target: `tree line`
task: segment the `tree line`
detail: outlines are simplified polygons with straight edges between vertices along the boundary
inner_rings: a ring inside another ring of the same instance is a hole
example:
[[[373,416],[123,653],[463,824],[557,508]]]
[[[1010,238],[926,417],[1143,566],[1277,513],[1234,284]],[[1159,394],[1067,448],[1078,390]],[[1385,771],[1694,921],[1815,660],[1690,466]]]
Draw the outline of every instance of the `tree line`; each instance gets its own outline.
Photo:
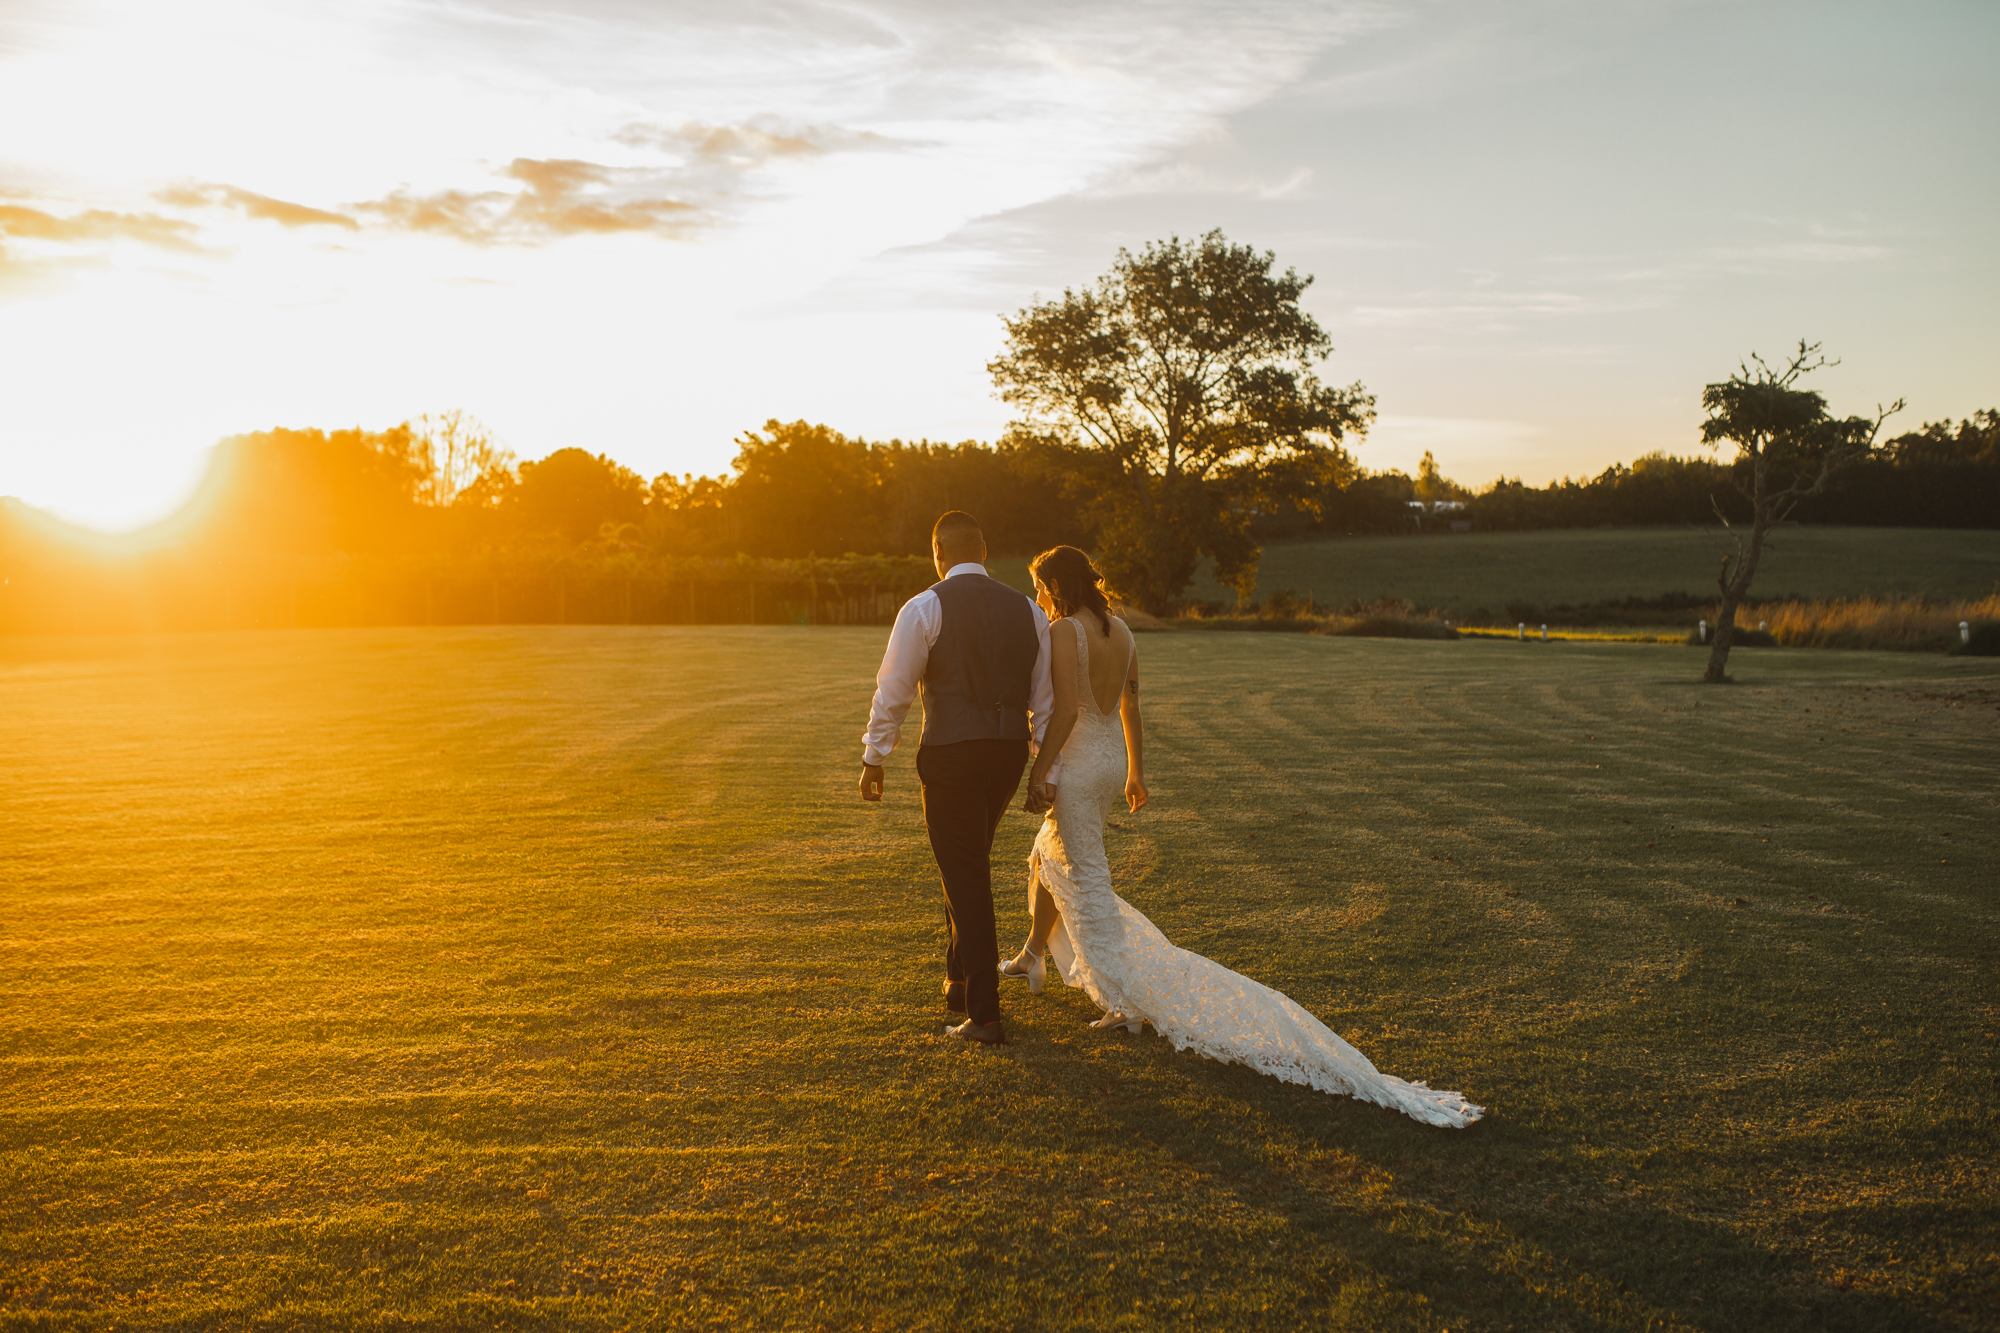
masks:
[[[132,554],[96,555],[15,504],[0,509],[0,562],[16,600],[34,583],[73,585],[81,569],[145,568],[155,590],[181,581],[324,585],[329,579],[432,580],[433,616],[451,620],[593,618],[750,619],[745,592],[686,592],[699,579],[709,585],[852,584],[886,600],[842,615],[867,622],[893,613],[892,599],[928,583],[928,528],[938,512],[961,507],[980,516],[996,555],[1029,555],[1062,541],[1097,550],[1103,520],[1066,470],[1071,458],[1044,438],[1019,432],[996,443],[869,442],[812,422],[772,422],[743,436],[730,474],[642,476],[604,453],[562,448],[539,460],[515,462],[467,417],[455,419],[456,451],[436,422],[407,423],[384,431],[283,429],[236,436],[218,444],[204,482],[188,508]],[[1322,475],[1293,476],[1293,489],[1272,485],[1240,521],[1250,543],[1445,530],[1455,521],[1483,531],[1622,526],[1746,523],[1751,506],[1731,483],[1743,461],[1648,455],[1593,476],[1532,487],[1504,478],[1476,492],[1446,478],[1429,458],[1416,474],[1361,469],[1343,452]],[[1934,422],[1890,440],[1799,504],[1795,519],[1828,524],[1993,528],[2000,513],[2000,411],[1981,411],[1960,422]],[[593,588],[636,577],[646,589],[637,610]],[[422,619],[418,594],[404,591],[386,619]],[[765,617],[806,615],[772,600]],[[554,581],[571,579],[567,609]],[[648,607],[675,597],[673,616]],[[465,468],[467,435],[479,466]],[[465,588],[447,605],[439,588]]]
[[[996,555],[1028,555],[1063,541],[1092,548],[1100,537],[1084,500],[1065,484],[1063,456],[1032,437],[993,444],[863,441],[818,424],[772,422],[743,437],[730,475],[643,477],[606,455],[572,447],[520,464],[488,444],[482,469],[453,477],[424,422],[379,431],[275,430],[233,437],[219,444],[202,487],[182,518],[162,527],[149,553],[210,565],[275,567],[334,561],[486,570],[693,568],[676,560],[822,560],[854,554],[916,558],[916,566],[881,566],[875,574],[886,586],[890,567],[922,579],[930,524],[946,508],[966,508],[981,517]],[[1246,521],[1254,541],[1407,533],[1463,521],[1479,531],[1715,523],[1717,507],[1735,523],[1748,519],[1748,505],[1729,483],[1741,462],[1652,454],[1588,477],[1533,487],[1505,478],[1475,492],[1443,477],[1433,462],[1410,474],[1346,467],[1291,494],[1278,489]],[[1799,519],[1834,524],[1991,528],[2000,514],[2000,411],[1982,411],[1961,422],[1936,422],[1897,437],[1832,479],[1826,491],[1801,503]],[[49,559],[83,559],[74,546],[14,506],[0,513],[0,557],[12,572]],[[1410,506],[1462,503],[1446,516]],[[484,438],[476,423],[460,418],[460,431]]]
[[[521,464],[488,444],[484,468],[468,478],[441,477],[433,440],[411,423],[380,432],[281,429],[231,437],[217,446],[204,483],[188,507],[181,543],[204,554],[241,559],[348,557],[544,558],[605,556],[807,558],[857,554],[927,557],[930,526],[940,511],[963,507],[979,516],[996,555],[1031,555],[1059,542],[1094,547],[1102,528],[1062,451],[1031,435],[997,443],[869,442],[815,423],[772,421],[742,437],[729,476],[641,475],[605,454],[572,447]],[[1414,478],[1399,471],[1366,472],[1343,454],[1325,476],[1287,477],[1242,517],[1250,537],[1262,541],[1416,532],[1425,527],[1410,505],[1458,501],[1457,517],[1484,531],[1715,523],[1717,508],[1734,522],[1749,512],[1730,482],[1744,462],[1655,454],[1589,476],[1532,487],[1504,478],[1476,492],[1445,478],[1428,456]],[[1980,411],[1965,421],[1929,423],[1851,465],[1800,506],[1799,520],[1826,524],[1990,528],[2000,521],[2000,411]]]
[[[255,623],[270,623],[284,600],[294,623],[413,616],[419,582],[424,618],[566,618],[574,601],[589,616],[877,617],[884,600],[928,581],[928,531],[937,513],[957,507],[977,514],[997,555],[1027,555],[1063,542],[1091,549],[1122,599],[1159,614],[1178,606],[1201,560],[1247,598],[1264,542],[1364,534],[1747,522],[1757,515],[1759,451],[1711,432],[1703,444],[1739,444],[1734,457],[1648,455],[1593,476],[1532,487],[1504,477],[1477,492],[1446,477],[1428,453],[1414,475],[1364,469],[1351,450],[1374,421],[1374,398],[1360,383],[1331,387],[1316,376],[1332,345],[1299,301],[1311,280],[1215,233],[1123,251],[1100,279],[1007,317],[1004,350],[988,366],[999,395],[1022,414],[996,444],[866,441],[808,421],[771,422],[742,436],[729,474],[641,476],[605,451],[573,446],[518,463],[476,420],[457,412],[378,430],[275,429],[222,440],[198,494],[180,517],[111,554],[64,541],[21,505],[0,505],[0,623],[28,624],[23,605],[87,605],[79,577],[159,588],[211,587],[226,606],[259,605]],[[1982,411],[1852,451],[1786,505],[1786,522],[1992,528],[2000,518],[2000,412]],[[1784,426],[1785,446],[1823,454],[1824,401],[1810,395],[1810,428]]]
[[[2000,527],[2000,410],[1982,410],[1963,420],[1934,422],[1889,439],[1828,478],[1823,489],[1801,499],[1791,517],[1794,521],[1824,525],[1963,528]],[[1500,479],[1476,494],[1467,493],[1461,517],[1483,531],[1515,531],[1587,527],[1714,524],[1719,513],[1733,523],[1749,521],[1753,511],[1744,493],[1755,463],[1748,458],[1680,457],[1655,452],[1588,478],[1557,480],[1542,488],[1524,487],[1518,479]]]
[[[188,540],[207,549],[253,558],[322,556],[587,560],[625,556],[801,559],[852,555],[925,556],[935,514],[954,507],[978,511],[998,549],[1011,553],[1086,536],[1075,509],[1024,464],[1017,446],[856,440],[820,424],[772,422],[739,438],[732,473],[719,477],[663,473],[649,480],[607,454],[570,446],[519,464],[489,444],[484,468],[455,486],[439,483],[435,454],[422,432],[407,424],[384,432],[277,430],[233,437],[218,445],[205,484],[188,508],[203,516]]]

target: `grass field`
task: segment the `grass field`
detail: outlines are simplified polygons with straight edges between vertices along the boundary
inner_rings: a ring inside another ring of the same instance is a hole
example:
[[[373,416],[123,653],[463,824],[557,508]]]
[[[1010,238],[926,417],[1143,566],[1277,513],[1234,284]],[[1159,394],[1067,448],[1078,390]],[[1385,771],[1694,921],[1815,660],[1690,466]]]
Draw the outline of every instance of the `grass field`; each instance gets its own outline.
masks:
[[[1155,805],[1110,832],[1121,887],[1177,940],[1288,991],[1393,1073],[1468,1092],[1490,1119],[1454,1133],[1086,1026],[1079,993],[1007,994],[1011,1046],[985,1050],[939,1037],[940,908],[906,751],[879,809],[852,798],[858,736],[884,631],[774,628],[305,631],[109,641],[0,640],[0,946],[6,958],[0,1118],[0,1325],[8,1328],[1753,1329],[1993,1329],[2000,1304],[2000,948],[2000,662],[1769,649],[1738,662],[1738,687],[1700,688],[1691,649],[1187,634],[1143,640]],[[1019,877],[1033,825],[1018,815],[1000,833],[1002,939],[1026,929]]]
[[[1720,560],[1734,548],[1729,536],[1720,529],[1656,528],[1358,538],[1267,546],[1260,567],[1259,596],[1285,587],[1334,606],[1392,596],[1463,618],[1481,609],[1498,614],[1509,601],[1548,607],[1683,592],[1712,595]],[[1771,538],[1753,590],[1759,598],[1831,599],[1866,595],[1976,599],[2000,591],[2000,531],[1804,527],[1782,530]],[[1234,594],[1201,577],[1189,593],[1204,600],[1233,600]]]

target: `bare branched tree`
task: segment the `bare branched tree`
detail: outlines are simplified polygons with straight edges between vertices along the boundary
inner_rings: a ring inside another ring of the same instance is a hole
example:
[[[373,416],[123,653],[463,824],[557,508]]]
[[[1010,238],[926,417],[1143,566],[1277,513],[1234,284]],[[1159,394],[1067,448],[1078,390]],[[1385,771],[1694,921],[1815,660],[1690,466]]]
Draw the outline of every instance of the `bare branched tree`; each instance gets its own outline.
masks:
[[[1833,363],[1821,354],[1821,344],[1802,341],[1783,366],[1773,367],[1755,353],[1727,380],[1705,386],[1701,403],[1709,415],[1702,425],[1702,441],[1713,449],[1726,440],[1738,449],[1732,484],[1751,505],[1752,517],[1747,536],[1727,519],[1711,496],[1711,505],[1735,541],[1735,553],[1724,558],[1718,578],[1721,600],[1714,641],[1703,680],[1710,683],[1728,682],[1727,662],[1734,636],[1735,614],[1754,580],[1769,530],[1787,520],[1802,499],[1821,492],[1836,473],[1874,451],[1885,419],[1905,406],[1903,399],[1877,411],[1874,417],[1832,418],[1821,393],[1795,387],[1804,376]]]
[[[423,473],[417,492],[421,502],[444,509],[460,499],[484,477],[490,479],[513,467],[513,453],[497,442],[488,429],[474,417],[457,408],[441,414],[421,416],[412,428],[412,444],[416,462]]]

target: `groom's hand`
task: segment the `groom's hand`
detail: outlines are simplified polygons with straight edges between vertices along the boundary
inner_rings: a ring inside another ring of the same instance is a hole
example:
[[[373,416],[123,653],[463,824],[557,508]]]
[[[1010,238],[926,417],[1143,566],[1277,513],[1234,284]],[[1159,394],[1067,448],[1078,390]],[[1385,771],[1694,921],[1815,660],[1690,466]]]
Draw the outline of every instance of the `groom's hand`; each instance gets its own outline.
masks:
[[[882,766],[864,763],[859,785],[861,798],[865,801],[878,802],[882,800],[884,781],[884,771]]]
[[[1025,812],[1031,815],[1048,813],[1053,807],[1055,795],[1055,788],[1045,783],[1031,781],[1028,786],[1028,794],[1024,806]]]

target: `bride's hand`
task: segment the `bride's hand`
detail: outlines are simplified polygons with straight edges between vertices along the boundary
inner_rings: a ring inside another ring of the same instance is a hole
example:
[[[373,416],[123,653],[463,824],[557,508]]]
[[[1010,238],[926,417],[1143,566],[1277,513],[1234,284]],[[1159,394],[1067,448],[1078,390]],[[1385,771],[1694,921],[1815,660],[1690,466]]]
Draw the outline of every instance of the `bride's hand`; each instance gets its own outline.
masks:
[[[1044,782],[1030,780],[1028,787],[1028,796],[1023,808],[1030,814],[1045,814],[1053,808],[1055,796],[1055,788]]]
[[[1128,775],[1125,791],[1129,809],[1135,813],[1148,802],[1149,794],[1141,776],[1134,773]]]

